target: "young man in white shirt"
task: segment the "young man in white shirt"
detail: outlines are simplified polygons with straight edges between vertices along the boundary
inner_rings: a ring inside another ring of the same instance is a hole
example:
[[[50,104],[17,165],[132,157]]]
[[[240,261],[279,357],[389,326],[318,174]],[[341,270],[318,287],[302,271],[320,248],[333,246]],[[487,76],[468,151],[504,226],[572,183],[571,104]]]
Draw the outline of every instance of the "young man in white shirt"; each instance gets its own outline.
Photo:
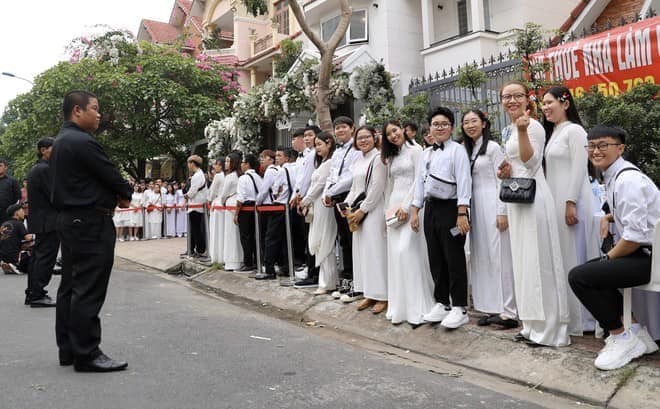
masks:
[[[204,173],[201,168],[203,163],[202,157],[196,155],[192,155],[187,159],[187,163],[189,171],[192,175],[189,189],[184,196],[189,205],[197,206],[205,204],[207,194],[206,179]],[[206,246],[206,231],[204,227],[204,208],[194,207],[188,209],[188,214],[190,226],[190,240],[191,246],[190,248],[194,256],[205,258]]]
[[[241,171],[243,174],[239,177],[237,185],[236,208],[234,218],[234,223],[238,225],[241,244],[244,256],[243,267],[237,271],[251,271],[255,269],[257,260],[256,249],[255,218],[254,207],[261,187],[262,179],[256,171],[259,166],[259,161],[255,155],[247,154],[241,163]]]
[[[315,169],[315,162],[316,152],[314,146],[314,142],[317,134],[321,132],[319,128],[315,126],[309,126],[303,130],[303,141],[305,147],[303,153],[303,160],[299,167],[300,156],[297,161],[295,197],[290,201],[290,208],[295,209],[307,193],[311,183],[311,177]],[[314,287],[318,286],[319,267],[316,267],[315,256],[309,252],[308,241],[310,223],[303,222],[303,229],[305,262],[307,270],[307,277],[301,280],[296,281],[294,288],[305,288]]]
[[[571,287],[578,298],[597,320],[602,328],[609,332],[605,347],[600,351],[594,365],[601,370],[612,370],[622,367],[639,356],[657,351],[658,347],[645,329],[634,323],[629,331],[622,325],[623,299],[619,289],[633,287],[649,283],[651,274],[651,256],[654,227],[660,218],[660,193],[655,183],[630,162],[624,160],[622,156],[625,148],[626,132],[619,127],[596,126],[588,134],[587,149],[591,163],[603,172],[607,195],[607,203],[612,212],[604,217],[601,223],[601,237],[606,237],[610,224],[614,224],[620,238],[614,247],[598,259],[594,259],[572,269],[568,276]]]
[[[286,216],[284,211],[274,211],[269,213],[265,236],[265,248],[264,255],[265,273],[258,273],[255,278],[258,279],[276,279],[275,263],[279,263],[281,275],[287,275],[289,271],[288,268],[288,260],[286,236]],[[273,205],[280,207],[286,205],[293,192],[293,180],[295,180],[295,162],[292,162],[294,154],[291,149],[280,146],[276,151],[276,165],[279,169],[275,179],[271,187]]]
[[[353,136],[355,129],[352,118],[340,116],[333,121],[334,130],[337,143],[332,159],[332,165],[330,173],[327,179],[323,194],[323,202],[326,207],[333,207],[338,233],[339,243],[341,248],[343,269],[339,275],[340,279],[345,280],[350,284],[341,287],[331,295],[337,299],[342,293],[346,293],[351,290],[353,277],[352,250],[352,234],[348,227],[348,220],[336,209],[336,204],[344,201],[352,185],[352,176],[350,168],[354,160],[362,154],[353,147]],[[356,300],[360,294],[352,294]]]
[[[449,108],[438,107],[427,116],[435,142],[428,154],[423,155],[419,174],[417,178],[411,209],[411,227],[414,231],[419,232],[419,210],[424,206],[424,233],[427,243],[430,268],[435,287],[434,292],[436,304],[431,311],[424,315],[424,320],[431,322],[441,322],[442,326],[452,329],[458,328],[468,322],[467,310],[468,284],[464,246],[469,227],[468,210],[471,198],[472,184],[469,159],[465,147],[451,139],[454,123],[454,114]]]

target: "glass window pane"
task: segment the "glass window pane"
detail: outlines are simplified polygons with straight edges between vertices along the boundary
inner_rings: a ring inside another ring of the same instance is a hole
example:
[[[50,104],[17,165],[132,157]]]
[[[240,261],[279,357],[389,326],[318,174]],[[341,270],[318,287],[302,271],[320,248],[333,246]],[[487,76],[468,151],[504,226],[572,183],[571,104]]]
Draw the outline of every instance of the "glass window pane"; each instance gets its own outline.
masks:
[[[335,31],[338,25],[340,19],[339,16],[333,18],[322,23],[321,32],[322,30],[322,41],[327,42]]]
[[[352,13],[349,31],[350,32],[349,37],[351,41],[358,41],[367,39],[367,29],[366,10],[357,10]]]

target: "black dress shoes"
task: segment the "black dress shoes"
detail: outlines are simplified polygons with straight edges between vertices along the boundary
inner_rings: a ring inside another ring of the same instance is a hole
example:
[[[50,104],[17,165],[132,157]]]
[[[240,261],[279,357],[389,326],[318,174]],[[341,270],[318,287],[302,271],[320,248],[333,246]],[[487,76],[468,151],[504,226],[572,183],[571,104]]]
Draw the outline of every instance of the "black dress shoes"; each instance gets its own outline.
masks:
[[[82,361],[78,359],[74,362],[74,368],[76,372],[110,372],[123,370],[127,368],[127,362],[119,361],[115,361],[102,353],[95,358],[90,360],[84,360]]]
[[[41,308],[56,307],[56,301],[53,300],[50,296],[46,295],[36,300],[31,300],[29,304],[31,308]]]
[[[261,273],[258,273],[255,275],[255,279],[258,280],[273,280],[277,279],[277,276],[274,274]]]
[[[242,267],[236,270],[236,271],[243,272],[247,272],[256,270],[256,266],[242,266]]]

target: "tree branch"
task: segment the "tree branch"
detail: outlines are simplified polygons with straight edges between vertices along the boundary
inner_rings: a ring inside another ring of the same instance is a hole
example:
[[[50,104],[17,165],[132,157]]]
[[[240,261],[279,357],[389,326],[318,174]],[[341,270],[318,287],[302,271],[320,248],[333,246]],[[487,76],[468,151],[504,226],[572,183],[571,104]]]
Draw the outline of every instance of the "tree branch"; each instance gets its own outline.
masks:
[[[319,37],[315,32],[311,30],[305,19],[303,11],[299,4],[297,0],[289,1],[289,6],[302,30],[307,36],[310,40],[318,49],[321,54],[324,54],[326,51],[326,44]],[[346,0],[342,0],[343,3]]]
[[[339,43],[345,35],[349,25],[352,13],[352,9],[349,4],[348,0],[340,0],[341,14],[340,21],[335,31],[332,36],[329,40],[327,44],[327,49],[333,53],[333,54]]]

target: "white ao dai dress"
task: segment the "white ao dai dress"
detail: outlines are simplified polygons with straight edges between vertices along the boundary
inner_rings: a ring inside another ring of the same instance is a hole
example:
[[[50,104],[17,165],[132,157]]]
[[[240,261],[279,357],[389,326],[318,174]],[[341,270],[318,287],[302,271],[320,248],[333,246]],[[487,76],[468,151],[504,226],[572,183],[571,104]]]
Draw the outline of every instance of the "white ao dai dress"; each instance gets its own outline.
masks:
[[[511,177],[532,178],[536,179],[536,195],[533,203],[529,204],[507,203],[511,242],[515,292],[518,314],[523,323],[522,335],[539,344],[551,346],[565,346],[571,344],[568,330],[569,314],[567,300],[568,283],[563,269],[554,201],[544,176],[542,166],[542,160],[545,141],[545,131],[538,121],[531,119],[527,130],[534,154],[526,163],[521,160],[520,155],[517,127],[513,126],[508,127],[511,135],[506,144],[506,157],[511,166]]]
[[[585,147],[587,143],[586,132],[580,125],[568,121],[556,125],[545,149],[546,167],[546,180],[555,201],[555,208],[564,270],[566,277],[572,268],[585,262],[599,255],[599,244],[598,233],[592,221],[594,217],[593,193],[589,183],[587,167],[588,159]],[[593,318],[569,288],[568,295],[568,303],[570,315],[569,334],[574,335],[582,335],[583,329],[591,330],[594,326]],[[566,201],[571,201],[577,204],[577,212],[578,224],[571,226],[567,225],[565,221]],[[592,323],[585,327],[588,321]]]
[[[224,213],[223,248],[224,270],[237,270],[242,266],[243,258],[243,252],[240,241],[240,236],[238,226],[234,224],[234,217],[236,202],[238,176],[235,171],[226,175],[220,196],[220,200],[227,209]]]
[[[222,263],[224,260],[224,249],[223,245],[225,218],[225,211],[222,209],[223,205],[221,194],[225,180],[225,174],[221,172],[215,174],[208,195],[208,200],[211,204],[209,220],[209,255],[213,263]]]
[[[514,291],[513,270],[509,231],[499,232],[496,224],[497,216],[507,216],[507,204],[499,200],[499,187],[501,182],[497,177],[498,166],[506,159],[502,149],[495,141],[489,141],[483,155],[478,155],[483,143],[482,136],[474,144],[471,160],[472,164],[472,198],[470,212],[471,219],[470,240],[470,279],[474,308],[485,313],[500,314],[507,318],[515,319],[517,315]]]
[[[130,227],[143,227],[143,212],[142,208],[144,199],[144,193],[140,192],[133,192],[131,200],[130,207],[133,210],[130,212],[131,218]]]
[[[176,199],[174,193],[167,193],[163,196],[164,210],[163,208],[165,223],[165,236],[170,237],[174,237],[176,233],[176,211],[174,208],[176,204]]]
[[[163,217],[162,206],[163,204],[161,192],[148,191],[145,207],[154,206],[154,208],[151,212],[147,212],[146,218],[147,220],[147,232],[146,237],[149,239],[156,239],[162,237],[162,227]]]
[[[386,234],[384,214],[384,191],[387,175],[387,170],[381,160],[379,151],[375,148],[365,154],[360,154],[351,165],[352,185],[345,202],[351,205],[356,198],[366,189],[366,197],[359,208],[367,214],[357,231],[352,233],[353,283],[355,292],[363,292],[365,298],[380,301],[388,301],[387,270],[387,253]],[[366,187],[366,176],[370,163],[374,163],[370,183]]]
[[[426,243],[423,231],[415,232],[411,229],[409,217],[406,222],[397,226],[387,227],[388,307],[386,317],[396,324],[406,321],[411,324],[419,324],[423,322],[423,315],[432,309],[435,304],[433,293],[434,284],[430,272]],[[388,165],[388,178],[386,192],[386,209],[392,211],[400,208],[409,215],[414,192],[417,174],[420,170],[421,157],[423,153],[422,147],[415,143],[404,142],[398,155],[394,157]],[[424,226],[421,220],[419,226]]]
[[[310,185],[306,195],[301,202],[303,206],[312,206],[313,217],[310,226],[308,238],[308,245],[310,253],[315,256],[316,266],[319,267],[319,280],[318,285],[320,289],[324,289],[329,291],[336,289],[338,277],[337,270],[337,263],[335,251],[335,245],[337,233],[337,228],[336,221],[334,217],[334,209],[324,206],[322,200],[322,195],[326,180],[330,173],[332,162],[331,160],[326,160],[319,165],[312,174]]]

